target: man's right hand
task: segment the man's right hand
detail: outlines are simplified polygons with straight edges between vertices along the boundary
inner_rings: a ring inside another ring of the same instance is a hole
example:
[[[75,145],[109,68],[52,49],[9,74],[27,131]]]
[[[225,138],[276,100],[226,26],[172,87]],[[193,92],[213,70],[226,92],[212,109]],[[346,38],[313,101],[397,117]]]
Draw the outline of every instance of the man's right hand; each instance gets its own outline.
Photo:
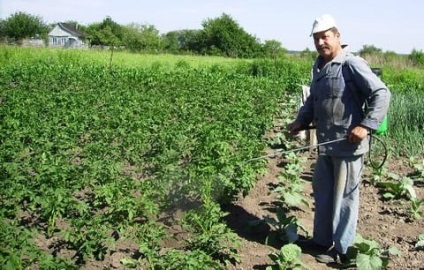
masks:
[[[289,124],[287,128],[289,133],[292,135],[294,135],[298,134],[302,127],[302,125],[301,124],[297,122],[292,122],[294,123]]]

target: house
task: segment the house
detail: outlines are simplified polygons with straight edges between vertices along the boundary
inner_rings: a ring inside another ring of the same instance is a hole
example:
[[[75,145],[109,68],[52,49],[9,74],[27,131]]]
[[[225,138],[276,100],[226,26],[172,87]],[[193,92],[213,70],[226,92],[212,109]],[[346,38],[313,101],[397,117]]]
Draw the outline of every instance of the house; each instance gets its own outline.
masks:
[[[49,46],[54,47],[86,47],[86,35],[75,27],[74,25],[66,23],[59,23],[48,33]]]

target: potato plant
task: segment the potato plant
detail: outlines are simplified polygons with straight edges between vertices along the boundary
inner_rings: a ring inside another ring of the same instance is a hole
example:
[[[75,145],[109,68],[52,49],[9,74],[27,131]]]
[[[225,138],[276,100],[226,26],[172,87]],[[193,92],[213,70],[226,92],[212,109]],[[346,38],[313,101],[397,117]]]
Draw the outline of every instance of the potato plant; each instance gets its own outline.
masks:
[[[200,59],[161,56],[144,58],[139,55],[115,54],[111,64],[109,55],[98,52],[23,48],[1,46],[0,51],[0,225],[0,265],[5,269],[55,268],[76,269],[83,267],[88,260],[102,260],[114,251],[116,245],[125,240],[139,248],[128,250],[128,257],[121,262],[136,267],[147,262],[152,269],[161,269],[160,265],[170,265],[189,267],[219,269],[229,262],[237,262],[237,247],[225,242],[222,236],[236,237],[225,225],[218,205],[229,202],[239,193],[246,194],[255,183],[258,172],[263,171],[265,162],[245,162],[250,159],[262,155],[266,146],[264,134],[273,127],[275,118],[288,109],[292,113],[293,99],[288,98],[300,84],[308,82],[310,63],[301,59],[254,60]],[[184,227],[189,235],[188,240],[172,250],[160,244],[168,237],[160,217],[168,209],[178,209],[188,205],[192,208],[185,209]],[[403,103],[417,100],[406,95],[399,107],[414,108],[417,121],[422,121],[422,107]],[[44,239],[55,242],[50,249],[42,249],[38,244]],[[296,176],[299,171],[287,167],[287,177]],[[414,152],[419,154],[423,146],[418,144]],[[214,213],[206,219],[204,213]],[[391,117],[393,123],[401,120]],[[287,188],[287,192],[299,191]]]
[[[39,51],[2,47],[0,74],[1,99],[0,114],[1,123],[0,146],[0,192],[0,221],[16,234],[20,231],[35,230],[22,245],[28,245],[28,255],[1,253],[0,258],[3,263],[37,264],[40,251],[36,246],[37,238],[57,239],[57,250],[68,249],[74,256],[63,258],[71,267],[84,265],[88,260],[103,260],[113,249],[116,239],[110,235],[118,234],[146,249],[136,259],[143,262],[143,256],[153,263],[160,264],[159,252],[163,249],[158,243],[166,235],[144,230],[140,224],[159,224],[158,217],[164,210],[190,203],[201,206],[192,210],[184,225],[193,240],[182,244],[193,250],[190,256],[209,256],[219,262],[235,261],[237,250],[224,241],[222,233],[233,235],[221,220],[223,214],[214,206],[215,217],[202,218],[197,210],[220,203],[231,201],[232,197],[240,192],[246,192],[253,186],[257,172],[263,168],[263,163],[243,163],[247,158],[260,155],[264,147],[262,136],[271,126],[283,93],[288,86],[280,77],[269,77],[265,74],[252,73],[247,61],[233,70],[215,65],[196,67],[179,62],[173,66],[154,63],[147,65],[110,65],[92,59],[89,52],[57,51],[53,50]],[[270,66],[269,73],[278,66]]]

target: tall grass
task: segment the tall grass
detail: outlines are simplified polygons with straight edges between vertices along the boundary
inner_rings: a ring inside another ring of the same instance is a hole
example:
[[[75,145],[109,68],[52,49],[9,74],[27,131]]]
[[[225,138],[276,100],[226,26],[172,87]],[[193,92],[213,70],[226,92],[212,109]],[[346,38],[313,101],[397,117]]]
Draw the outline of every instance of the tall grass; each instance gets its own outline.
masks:
[[[395,156],[424,156],[424,103],[423,99],[424,93],[424,70],[412,62],[410,58],[404,55],[385,54],[368,55],[364,58],[374,67],[381,67],[383,70],[382,78],[392,93],[392,98],[388,114],[389,124],[389,133],[387,138],[390,141],[392,152]]]
[[[416,156],[424,154],[424,101],[422,98],[424,92],[413,89],[409,91],[394,91],[393,93],[391,105],[388,116],[389,118],[389,137],[392,141],[393,148],[395,155],[408,156]]]

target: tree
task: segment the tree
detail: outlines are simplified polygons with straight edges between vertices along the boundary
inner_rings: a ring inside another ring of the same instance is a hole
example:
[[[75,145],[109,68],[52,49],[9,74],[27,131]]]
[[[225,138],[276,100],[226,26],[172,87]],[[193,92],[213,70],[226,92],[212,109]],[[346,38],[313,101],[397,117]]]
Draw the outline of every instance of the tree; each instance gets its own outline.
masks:
[[[214,55],[219,55],[233,57],[238,57],[249,58],[256,57],[261,51],[261,45],[257,39],[249,34],[242,28],[228,15],[224,13],[221,17],[214,19],[208,19],[202,23],[203,29],[199,41],[203,50],[199,52]]]
[[[5,26],[5,20],[0,19],[0,38],[2,39],[6,37]]]
[[[318,57],[318,52],[316,51],[312,51],[308,48],[305,48],[300,54],[300,56],[307,59],[314,60]]]
[[[178,31],[171,31],[167,33],[163,35],[162,34],[162,39],[163,47],[166,52],[176,54],[180,52],[181,50],[178,38]]]
[[[114,46],[118,46],[122,45],[122,41],[123,33],[122,26],[115,22],[108,16],[100,23],[94,23],[88,26],[87,31],[91,37],[91,45],[101,45]]]
[[[276,40],[266,40],[262,47],[263,48],[264,56],[267,57],[276,58],[282,56],[286,53],[286,51],[282,46],[281,42],[280,42]]]
[[[364,45],[362,49],[358,51],[358,52],[360,56],[369,55],[381,54],[382,53],[382,49],[378,48],[373,45]]]
[[[172,31],[167,33],[162,37],[164,45],[164,49],[173,53],[177,53],[196,52],[198,53],[204,51],[202,45],[201,38],[202,34],[202,30],[185,29],[185,30]]]
[[[408,57],[415,65],[420,66],[424,66],[424,54],[422,50],[418,50],[414,48],[411,53]]]
[[[46,38],[48,31],[47,25],[43,22],[41,17],[37,16],[33,16],[22,12],[18,12],[13,14],[7,19],[2,23],[2,36],[3,34],[7,37],[20,43],[24,38],[39,37]]]
[[[123,27],[123,37],[122,39],[123,43],[130,51],[137,52],[141,51],[156,52],[161,50],[161,38],[157,29],[153,25],[149,25],[137,24],[134,23],[127,26]]]

